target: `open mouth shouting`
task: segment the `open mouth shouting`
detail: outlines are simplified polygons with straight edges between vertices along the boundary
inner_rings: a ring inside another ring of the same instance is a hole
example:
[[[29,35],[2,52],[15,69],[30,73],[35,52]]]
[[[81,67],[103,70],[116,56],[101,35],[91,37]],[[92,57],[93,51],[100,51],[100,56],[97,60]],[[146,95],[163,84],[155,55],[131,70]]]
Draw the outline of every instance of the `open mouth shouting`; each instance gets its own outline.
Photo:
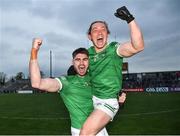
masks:
[[[97,48],[103,48],[105,43],[104,44],[104,40],[103,36],[99,36],[96,40],[96,44]]]
[[[80,75],[84,75],[86,73],[86,69],[85,65],[80,65],[79,64],[78,69]]]

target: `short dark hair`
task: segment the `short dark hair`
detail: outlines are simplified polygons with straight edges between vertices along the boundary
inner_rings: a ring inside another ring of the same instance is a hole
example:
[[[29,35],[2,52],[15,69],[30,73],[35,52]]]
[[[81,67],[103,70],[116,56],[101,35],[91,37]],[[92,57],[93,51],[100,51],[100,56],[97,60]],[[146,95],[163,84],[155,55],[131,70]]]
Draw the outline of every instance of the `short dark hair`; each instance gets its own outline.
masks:
[[[77,48],[77,49],[73,51],[72,55],[73,59],[75,58],[77,54],[81,53],[82,54],[86,54],[89,58],[89,54],[87,49],[85,48],[84,48],[80,47],[82,48]]]
[[[81,53],[82,54],[86,54],[89,58],[89,54],[87,49],[85,48],[81,48],[83,47],[79,48],[78,48],[73,51],[72,55],[73,59],[75,58],[77,54]],[[76,75],[77,74],[76,70],[75,70],[73,65],[72,65],[68,68],[67,73],[67,75]]]
[[[76,75],[77,73],[75,70],[73,65],[71,65],[68,69],[67,71],[67,75]]]
[[[99,21],[95,21],[91,23],[89,28],[87,32],[87,34],[90,34],[91,33],[92,25],[96,23],[103,23],[105,26],[107,30],[108,34],[110,34],[110,29],[109,31],[108,24],[104,21],[103,21],[97,20]]]

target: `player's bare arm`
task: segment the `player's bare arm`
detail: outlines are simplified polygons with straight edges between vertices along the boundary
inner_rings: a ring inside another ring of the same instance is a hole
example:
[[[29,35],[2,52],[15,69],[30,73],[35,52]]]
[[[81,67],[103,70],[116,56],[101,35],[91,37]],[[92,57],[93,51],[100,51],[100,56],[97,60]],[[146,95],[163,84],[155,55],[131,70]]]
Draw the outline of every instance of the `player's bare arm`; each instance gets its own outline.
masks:
[[[117,53],[121,56],[125,57],[129,57],[143,50],[144,48],[144,42],[142,33],[139,27],[135,21],[133,16],[132,15],[125,6],[122,7],[116,10],[115,16],[121,19],[126,21],[128,24],[130,29],[131,41],[129,42],[124,43],[119,46],[117,50]]]
[[[57,80],[56,79],[46,78],[41,78],[40,70],[37,58],[39,49],[42,44],[42,40],[38,38],[34,38],[36,39],[33,39],[32,45],[31,54],[29,65],[29,70],[31,82],[32,87],[37,88],[41,90],[44,90],[50,92],[57,92],[61,86]]]

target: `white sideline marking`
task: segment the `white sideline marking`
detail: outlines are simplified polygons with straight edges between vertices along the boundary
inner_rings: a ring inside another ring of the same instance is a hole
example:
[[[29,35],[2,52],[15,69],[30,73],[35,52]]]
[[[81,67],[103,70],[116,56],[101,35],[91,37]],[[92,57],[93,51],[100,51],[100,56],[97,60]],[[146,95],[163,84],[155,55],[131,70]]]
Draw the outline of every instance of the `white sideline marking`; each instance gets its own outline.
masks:
[[[58,118],[45,118],[31,117],[11,117],[5,116],[1,116],[0,118],[3,119],[8,119],[21,120],[68,120],[71,118],[62,118],[64,117],[60,118],[62,117]]]
[[[168,113],[176,111],[180,111],[180,109],[176,109],[172,110],[160,111],[154,112],[150,112],[142,113],[128,114],[122,114],[119,116],[134,116],[147,115],[159,114],[164,113]]]
[[[21,120],[69,120],[70,118],[61,117],[59,118],[45,118],[31,117],[12,117],[4,116],[0,116],[0,119],[6,119]],[[133,116],[148,115],[159,114],[164,113],[168,113],[176,111],[180,111],[180,109],[176,109],[172,110],[168,110],[164,111],[152,112],[142,113],[128,114],[121,114],[118,116]]]

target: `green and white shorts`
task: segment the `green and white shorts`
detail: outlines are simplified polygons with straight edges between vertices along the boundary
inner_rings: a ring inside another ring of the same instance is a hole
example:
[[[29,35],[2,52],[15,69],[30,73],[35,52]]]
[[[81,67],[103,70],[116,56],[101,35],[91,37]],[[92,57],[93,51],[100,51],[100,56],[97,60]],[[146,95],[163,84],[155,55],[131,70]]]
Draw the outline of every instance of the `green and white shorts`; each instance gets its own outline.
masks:
[[[117,112],[119,108],[119,104],[117,99],[116,98],[104,99],[99,98],[95,96],[93,96],[93,104],[95,109],[98,109],[104,112],[110,116],[111,117],[111,121],[112,121]]]

